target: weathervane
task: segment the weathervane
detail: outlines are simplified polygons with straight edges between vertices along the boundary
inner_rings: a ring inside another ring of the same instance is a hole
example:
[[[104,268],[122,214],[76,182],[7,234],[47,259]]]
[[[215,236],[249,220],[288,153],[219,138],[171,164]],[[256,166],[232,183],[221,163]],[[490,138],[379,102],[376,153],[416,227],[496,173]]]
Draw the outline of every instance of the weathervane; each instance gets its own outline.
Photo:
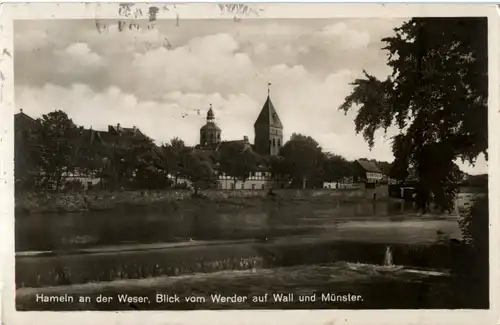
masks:
[[[271,82],[268,82],[268,95],[270,95],[270,90]]]

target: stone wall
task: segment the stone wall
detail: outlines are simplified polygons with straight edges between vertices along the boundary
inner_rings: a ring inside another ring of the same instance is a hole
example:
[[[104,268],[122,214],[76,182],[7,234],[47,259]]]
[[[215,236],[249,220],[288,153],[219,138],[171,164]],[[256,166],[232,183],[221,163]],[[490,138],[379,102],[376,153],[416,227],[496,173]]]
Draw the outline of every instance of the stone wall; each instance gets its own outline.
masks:
[[[39,193],[26,193],[16,199],[16,211],[21,212],[39,213],[46,212],[75,212],[93,210],[107,210],[129,205],[142,206],[191,199],[193,194],[191,190],[163,190],[159,191],[92,191],[65,193],[55,193],[51,192]],[[339,198],[346,198],[373,199],[373,193],[377,192],[377,200],[388,196],[383,194],[388,189],[378,188],[376,189],[332,189],[300,190],[286,189],[273,191],[279,199],[303,199],[324,197]],[[265,197],[269,194],[267,190],[205,190],[199,192],[208,200],[222,200],[234,198],[246,198]]]

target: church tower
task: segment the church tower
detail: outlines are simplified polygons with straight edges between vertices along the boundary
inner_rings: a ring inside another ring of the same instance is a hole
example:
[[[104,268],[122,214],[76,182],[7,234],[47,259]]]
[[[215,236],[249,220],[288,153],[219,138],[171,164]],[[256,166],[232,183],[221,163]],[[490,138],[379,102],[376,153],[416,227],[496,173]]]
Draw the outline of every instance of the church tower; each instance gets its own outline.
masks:
[[[215,116],[212,109],[212,105],[210,103],[210,108],[208,112],[207,111],[206,123],[200,130],[200,145],[203,147],[214,147],[221,142],[221,129],[216,125],[215,120]]]
[[[278,155],[279,151],[283,144],[283,126],[274,106],[270,98],[270,82],[268,85],[268,95],[265,103],[257,119],[254,124],[255,137],[254,146],[256,152],[263,155]]]

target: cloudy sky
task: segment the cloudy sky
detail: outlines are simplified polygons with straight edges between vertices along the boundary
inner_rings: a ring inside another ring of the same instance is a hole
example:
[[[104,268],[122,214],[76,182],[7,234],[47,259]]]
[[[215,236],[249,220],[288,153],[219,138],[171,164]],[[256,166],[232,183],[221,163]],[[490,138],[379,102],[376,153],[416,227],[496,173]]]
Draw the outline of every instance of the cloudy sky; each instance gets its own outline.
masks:
[[[123,126],[136,126],[160,144],[178,136],[192,146],[199,142],[199,128],[204,124],[206,112],[211,102],[224,140],[241,139],[246,135],[253,139],[253,124],[267,96],[267,84],[271,81],[271,97],[284,125],[285,141],[294,132],[306,134],[315,138],[324,149],[351,159],[364,157],[392,161],[389,135],[378,134],[375,148],[371,152],[361,135],[355,135],[353,119],[355,112],[345,115],[337,109],[351,90],[350,82],[361,75],[363,69],[379,77],[385,77],[390,73],[380,39],[392,34],[392,29],[403,22],[399,19],[331,19],[257,20],[245,19],[237,22],[230,20],[165,20],[156,22],[154,28],[126,29],[120,31],[116,22],[87,20],[15,21],[15,93],[16,107],[34,117],[56,109],[65,110],[77,124],[104,130],[111,124],[119,123]],[[475,173],[486,172],[486,164],[482,158],[474,168],[463,166],[464,171]]]

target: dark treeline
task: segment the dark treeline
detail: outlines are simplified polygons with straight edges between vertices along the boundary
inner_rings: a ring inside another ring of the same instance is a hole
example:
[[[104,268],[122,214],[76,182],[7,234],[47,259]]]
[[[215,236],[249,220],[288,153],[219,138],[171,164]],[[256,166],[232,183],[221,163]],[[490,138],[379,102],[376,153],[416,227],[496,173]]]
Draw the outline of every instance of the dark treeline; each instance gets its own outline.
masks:
[[[29,189],[52,187],[56,190],[81,188],[81,182],[67,175],[98,178],[110,189],[128,188],[143,189],[156,189],[185,186],[186,180],[191,181],[196,188],[206,188],[217,187],[217,174],[223,173],[233,179],[244,181],[254,172],[264,170],[270,173],[271,178],[278,178],[294,188],[315,188],[322,187],[324,182],[338,183],[348,179],[357,179],[359,175],[354,162],[329,152],[325,152],[312,137],[294,133],[291,138],[282,148],[279,156],[264,156],[256,154],[247,144],[236,141],[224,143],[215,151],[202,150],[186,145],[182,139],[174,138],[169,143],[157,146],[154,141],[135,128],[122,128],[105,131],[97,131],[76,125],[65,112],[59,110],[47,114],[36,120],[20,113],[16,118],[15,160],[16,188],[24,190]]]

